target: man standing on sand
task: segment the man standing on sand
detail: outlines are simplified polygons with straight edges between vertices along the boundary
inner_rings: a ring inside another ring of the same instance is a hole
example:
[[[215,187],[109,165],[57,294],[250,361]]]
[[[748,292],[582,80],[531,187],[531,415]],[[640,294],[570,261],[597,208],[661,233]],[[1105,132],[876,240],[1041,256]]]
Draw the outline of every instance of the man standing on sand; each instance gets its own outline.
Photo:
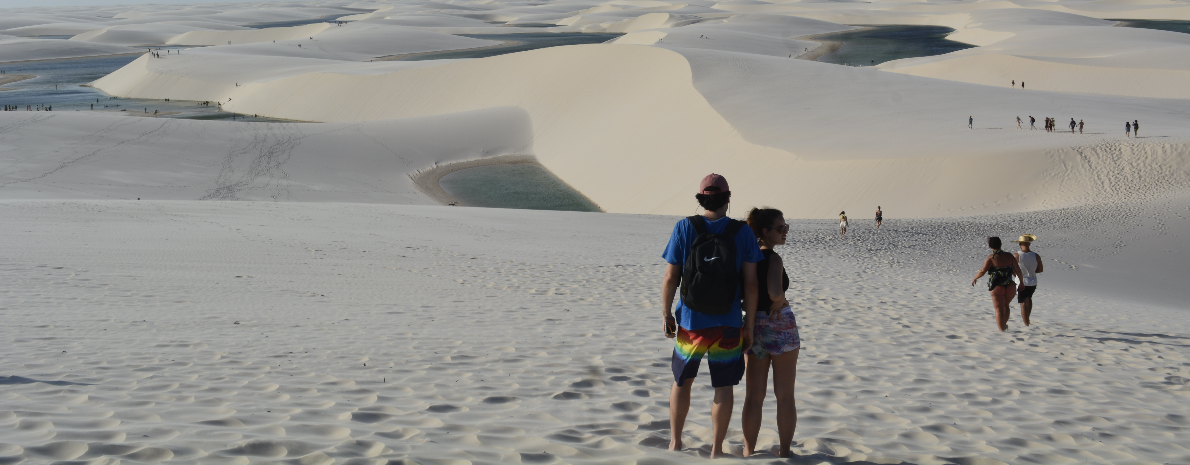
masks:
[[[1020,235],[1019,240],[1011,241],[1019,244],[1021,251],[1015,254],[1021,273],[1021,281],[1018,287],[1017,300],[1021,306],[1022,318],[1025,325],[1029,327],[1032,305],[1032,297],[1038,284],[1037,273],[1043,272],[1043,265],[1040,255],[1031,251],[1031,242],[1036,241],[1037,237],[1031,234]]]
[[[1079,120],[1078,126],[1079,134],[1083,134],[1084,124],[1083,120]]]
[[[1072,134],[1074,134],[1075,130],[1077,124],[1073,118],[1071,118],[1071,120],[1069,124]]]
[[[1035,130],[1035,118],[1029,115],[1030,127],[1031,130]]]
[[[973,129],[973,116],[969,116],[969,129]]]
[[[1126,131],[1126,137],[1131,137],[1131,125],[1130,123],[1126,121],[1125,127]]]
[[[1139,138],[1139,125],[1138,120],[1134,120],[1132,125],[1133,129],[1133,135],[1138,138]]]
[[[691,398],[692,384],[698,373],[701,361],[706,355],[712,386],[715,392],[711,413],[713,436],[710,458],[724,457],[723,444],[733,411],[733,387],[739,384],[745,372],[743,349],[752,346],[758,291],[756,264],[763,258],[754,233],[745,223],[726,217],[731,194],[725,177],[711,173],[702,180],[696,198],[705,213],[682,219],[676,224],[663,254],[667,264],[662,286],[663,326],[666,337],[676,339],[671,365],[675,380],[670,392],[670,451],[683,450],[682,436]],[[670,311],[680,283],[681,289],[676,315]]]

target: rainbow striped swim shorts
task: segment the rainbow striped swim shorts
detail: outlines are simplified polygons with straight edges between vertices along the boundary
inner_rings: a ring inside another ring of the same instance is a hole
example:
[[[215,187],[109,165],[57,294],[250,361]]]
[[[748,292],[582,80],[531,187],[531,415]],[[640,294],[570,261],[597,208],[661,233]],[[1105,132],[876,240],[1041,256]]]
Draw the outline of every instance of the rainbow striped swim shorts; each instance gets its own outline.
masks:
[[[681,386],[686,380],[696,378],[702,358],[706,355],[713,387],[737,386],[745,373],[745,366],[740,336],[740,328],[720,326],[696,330],[689,330],[679,327],[671,363],[675,381]]]

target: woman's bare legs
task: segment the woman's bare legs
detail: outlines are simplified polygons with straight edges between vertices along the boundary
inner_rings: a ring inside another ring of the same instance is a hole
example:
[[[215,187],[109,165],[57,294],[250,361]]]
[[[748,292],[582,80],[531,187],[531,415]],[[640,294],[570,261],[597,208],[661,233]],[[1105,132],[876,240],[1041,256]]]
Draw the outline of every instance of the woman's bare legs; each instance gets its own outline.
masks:
[[[998,327],[1002,331],[1006,331],[1010,312],[1009,303],[1012,298],[1013,297],[1006,294],[998,293],[993,293],[992,298],[995,311],[995,315]]]
[[[771,357],[761,358],[751,354],[745,354],[746,368],[746,394],[742,411],[742,427],[744,439],[743,456],[747,457],[752,455],[755,451],[756,442],[761,425],[763,404],[768,390],[767,381]]]
[[[777,420],[780,444],[778,457],[791,457],[791,445],[797,425],[797,412],[795,402],[795,388],[797,364],[800,348],[777,356],[772,357],[773,377],[773,384],[777,405]]]

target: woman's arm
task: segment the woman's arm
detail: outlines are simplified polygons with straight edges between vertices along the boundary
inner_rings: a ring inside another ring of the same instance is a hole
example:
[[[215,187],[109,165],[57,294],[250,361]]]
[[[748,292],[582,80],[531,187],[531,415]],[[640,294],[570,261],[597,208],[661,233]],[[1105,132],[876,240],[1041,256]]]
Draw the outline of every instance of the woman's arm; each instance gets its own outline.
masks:
[[[744,320],[741,336],[743,347],[750,348],[753,343],[753,336],[756,306],[758,299],[758,289],[756,271],[756,263],[751,263],[745,262],[741,269],[744,280],[744,298],[743,302]]]
[[[977,280],[986,274],[988,270],[992,267],[992,256],[989,255],[985,261],[982,268],[980,269],[978,273],[973,280],[971,284],[974,287],[977,281]]]
[[[771,308],[765,310],[779,310],[789,305],[785,295],[782,277],[783,275],[783,264],[780,256],[774,253],[770,257],[769,268],[767,278],[767,286],[769,297],[772,302]]]
[[[1014,255],[1013,262],[1013,272],[1016,277],[1018,283],[1024,284],[1023,275],[1019,266],[1019,262]]]
[[[1042,260],[1039,254],[1037,256],[1037,268],[1035,272],[1035,273],[1039,273],[1043,272],[1044,268],[1043,265]]]

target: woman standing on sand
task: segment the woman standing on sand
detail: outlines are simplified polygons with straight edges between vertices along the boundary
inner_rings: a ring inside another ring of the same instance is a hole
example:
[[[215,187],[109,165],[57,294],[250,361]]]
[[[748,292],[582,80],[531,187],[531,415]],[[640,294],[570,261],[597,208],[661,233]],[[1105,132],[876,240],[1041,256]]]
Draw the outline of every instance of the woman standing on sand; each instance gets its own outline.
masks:
[[[794,398],[797,362],[801,344],[796,319],[785,296],[789,281],[780,256],[773,250],[774,246],[785,244],[789,227],[779,210],[768,208],[755,208],[749,212],[747,223],[755,233],[763,258],[756,265],[758,292],[753,341],[753,345],[745,353],[746,375],[746,393],[742,414],[744,445],[743,456],[748,457],[754,453],[761,424],[763,405],[767,392],[767,378],[771,366],[773,374],[773,388],[777,403],[777,421],[780,446],[777,457],[791,457],[790,449],[797,422],[797,414]]]
[[[882,211],[880,206],[878,206],[876,212],[876,219],[877,229],[880,229],[882,222]],[[1019,117],[1018,120],[1019,122]]]
[[[841,211],[840,216],[840,223],[841,237],[845,236],[848,224],[847,217],[845,214],[845,211]]]
[[[989,290],[991,294],[994,307],[997,324],[1001,332],[1006,330],[1010,311],[1009,305],[1016,292],[1016,283],[1013,279],[1014,275],[1018,281],[1023,282],[1022,274],[1017,261],[1013,254],[1001,251],[1002,243],[1000,237],[988,237],[988,245],[992,250],[992,254],[987,257],[981,269],[972,282],[972,286],[976,285],[977,280],[985,274],[989,274]]]

